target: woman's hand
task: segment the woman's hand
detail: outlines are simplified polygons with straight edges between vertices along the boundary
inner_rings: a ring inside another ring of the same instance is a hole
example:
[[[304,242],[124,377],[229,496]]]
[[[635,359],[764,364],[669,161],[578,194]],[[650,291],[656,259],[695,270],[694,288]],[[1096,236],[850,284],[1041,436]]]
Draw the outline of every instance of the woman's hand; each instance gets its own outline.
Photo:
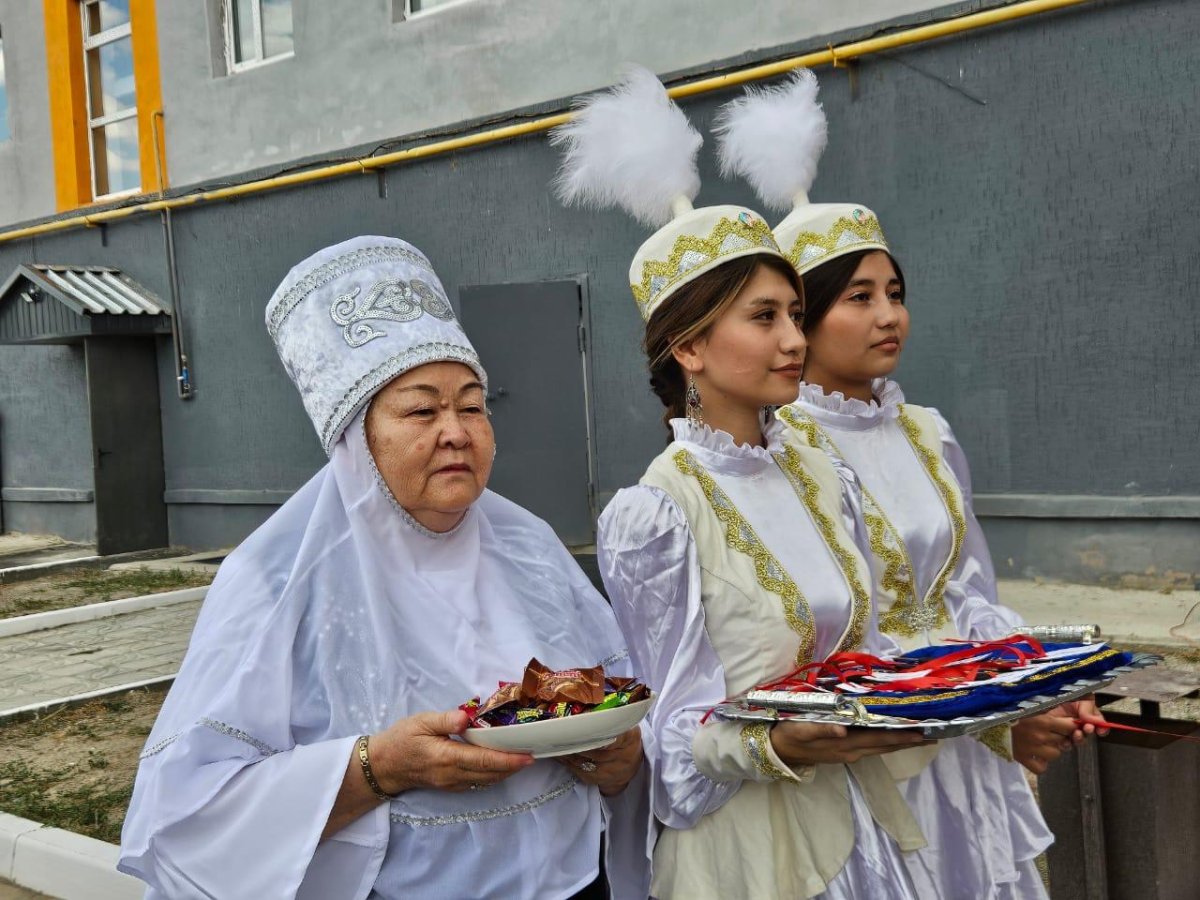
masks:
[[[1013,755],[1015,760],[1037,775],[1043,774],[1052,762],[1071,749],[1076,741],[1076,734],[1082,740],[1082,733],[1076,727],[1073,716],[1065,714],[1061,706],[1050,711],[1023,719],[1014,724],[1012,730]]]
[[[864,757],[891,752],[928,743],[919,732],[907,730],[892,730],[857,728],[849,729],[843,726],[782,721],[774,724],[770,731],[770,739],[776,754],[790,766],[802,766],[832,763],[853,763]]]
[[[557,761],[571,769],[582,782],[598,786],[602,795],[611,796],[621,792],[637,773],[642,763],[643,755],[640,728],[634,727],[623,734],[613,743],[603,748],[559,757]]]
[[[1075,744],[1081,743],[1085,735],[1095,734],[1101,737],[1106,736],[1110,731],[1101,724],[1105,721],[1103,714],[1097,706],[1093,694],[1078,700],[1062,704],[1058,709],[1064,714],[1074,719],[1090,720],[1085,723],[1081,729],[1077,725],[1073,740]]]
[[[1101,725],[1088,723],[1080,727],[1075,723],[1075,719],[1087,719],[1103,721],[1103,717],[1096,705],[1093,697],[1089,696],[1060,706],[1039,715],[1026,718],[1014,724],[1012,734],[1014,758],[1028,769],[1038,775],[1043,774],[1051,763],[1074,746],[1083,742],[1088,735],[1104,736],[1109,732]]]
[[[457,792],[495,784],[532,764],[534,760],[531,755],[507,753],[451,740],[449,736],[462,734],[468,726],[468,716],[460,710],[439,713],[421,713],[399,720],[386,730],[371,737],[368,746],[372,770],[383,792],[393,794],[416,788],[428,788]]]

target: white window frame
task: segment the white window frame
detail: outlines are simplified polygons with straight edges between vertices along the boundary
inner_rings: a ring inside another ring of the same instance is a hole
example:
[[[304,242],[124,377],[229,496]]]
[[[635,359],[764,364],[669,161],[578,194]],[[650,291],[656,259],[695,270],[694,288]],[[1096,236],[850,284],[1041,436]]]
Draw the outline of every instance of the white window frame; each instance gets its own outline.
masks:
[[[293,23],[293,49],[285,52],[268,57],[264,56],[264,44],[262,28],[262,0],[252,0],[252,23],[257,56],[253,59],[237,62],[237,40],[234,30],[234,17],[233,4],[237,0],[220,0],[220,4],[224,37],[226,69],[229,74],[239,73],[295,57],[294,46],[295,36]],[[293,2],[293,16],[295,11]]]
[[[94,143],[95,129],[137,117],[136,93],[138,88],[135,76],[135,103],[132,108],[97,117],[92,117],[90,73],[88,62],[88,51],[126,37],[131,37],[131,22],[110,28],[93,36],[88,36],[87,4],[83,2],[79,3],[83,32],[83,62],[85,78],[85,111],[88,122],[88,138],[91,186],[93,199],[117,199],[141,194],[140,177],[138,187],[103,194],[99,194],[96,176],[97,172],[96,149]],[[141,147],[139,142],[138,150],[140,163]]]
[[[405,21],[414,18],[422,18],[426,16],[435,15],[445,10],[475,2],[475,0],[448,0],[433,7],[426,9],[413,9],[413,0],[402,0],[403,4],[403,17]]]

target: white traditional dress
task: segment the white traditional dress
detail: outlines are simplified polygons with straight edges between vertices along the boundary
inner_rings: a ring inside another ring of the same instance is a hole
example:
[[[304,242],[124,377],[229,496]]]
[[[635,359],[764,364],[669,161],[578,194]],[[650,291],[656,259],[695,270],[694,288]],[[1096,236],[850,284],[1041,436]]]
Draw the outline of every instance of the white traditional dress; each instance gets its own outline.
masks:
[[[850,466],[859,479],[881,630],[903,648],[926,644],[948,635],[985,640],[1003,637],[1022,625],[1020,617],[997,601],[995,575],[983,532],[972,512],[970,478],[965,456],[944,418],[935,410],[907,404],[897,383],[878,378],[871,403],[824,392],[819,385],[802,384],[798,400],[776,414],[810,445],[824,450],[833,461]],[[927,896],[1006,898],[1045,897],[1033,860],[1053,841],[1022,771],[1001,742],[989,741],[993,749],[970,737],[941,742],[934,762],[901,785],[928,841],[928,847],[906,858],[913,878]]]
[[[821,453],[790,439],[778,422],[767,422],[764,448],[736,445],[730,436],[677,418],[672,423],[676,440],[650,466],[640,485],[619,491],[600,519],[598,548],[601,572],[637,670],[659,695],[642,731],[650,769],[653,812],[663,829],[653,850],[653,895],[660,898],[799,897],[860,898],[922,898],[909,877],[901,853],[922,846],[923,839],[882,756],[870,757],[850,766],[823,765],[792,770],[774,754],[766,726],[701,721],[706,711],[728,696],[834,652],[871,644],[870,573],[856,545],[852,476],[842,477]]]
[[[396,374],[431,361],[458,361],[485,375],[423,254],[394,238],[366,238],[328,249],[291,272],[267,313],[291,303],[273,333],[331,460],[224,562],[204,603],[186,658],[144,750],[123,835],[119,868],[148,882],[150,898],[216,898],[220,900],[493,897],[537,899],[569,897],[596,879],[602,827],[610,822],[609,858],[614,897],[641,900],[647,895],[640,780],[609,802],[552,759],[538,762],[490,788],[460,793],[415,788],[379,805],[326,840],[320,840],[359,735],[377,733],[403,717],[425,711],[444,711],[518,676],[533,655],[555,669],[603,663],[610,672],[631,674],[623,639],[610,609],[544,521],[486,490],[451,532],[434,534],[401,509],[377,470],[364,435],[365,404]]]

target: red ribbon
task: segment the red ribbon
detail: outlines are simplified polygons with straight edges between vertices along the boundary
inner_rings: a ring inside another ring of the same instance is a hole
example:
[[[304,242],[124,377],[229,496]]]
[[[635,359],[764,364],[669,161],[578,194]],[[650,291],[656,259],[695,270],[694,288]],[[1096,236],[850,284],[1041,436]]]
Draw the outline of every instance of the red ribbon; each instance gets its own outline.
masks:
[[[1192,742],[1200,743],[1200,736],[1184,735],[1104,720],[1088,717],[1074,718],[1075,725],[1080,728],[1089,724],[1098,728],[1109,729],[1167,737]]]

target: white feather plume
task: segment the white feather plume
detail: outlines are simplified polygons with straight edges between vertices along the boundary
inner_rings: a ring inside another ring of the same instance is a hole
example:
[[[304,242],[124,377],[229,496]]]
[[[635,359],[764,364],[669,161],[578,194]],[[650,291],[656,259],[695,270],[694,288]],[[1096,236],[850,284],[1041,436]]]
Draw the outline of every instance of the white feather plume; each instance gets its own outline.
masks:
[[[551,132],[551,143],[566,148],[553,188],[563,204],[597,208],[619,206],[643,223],[657,228],[673,218],[673,203],[681,196],[693,201],[701,188],[696,157],[704,140],[673,101],[657,77],[648,70],[636,66],[613,88],[577,101],[574,119]]]
[[[764,205],[774,209],[790,211],[796,196],[802,192],[806,195],[815,179],[818,163],[827,143],[827,121],[821,105],[817,100],[818,82],[811,70],[799,69],[783,84],[747,90],[745,96],[724,105],[720,110],[713,130],[718,136],[721,173],[727,177],[740,176],[750,184]]]

